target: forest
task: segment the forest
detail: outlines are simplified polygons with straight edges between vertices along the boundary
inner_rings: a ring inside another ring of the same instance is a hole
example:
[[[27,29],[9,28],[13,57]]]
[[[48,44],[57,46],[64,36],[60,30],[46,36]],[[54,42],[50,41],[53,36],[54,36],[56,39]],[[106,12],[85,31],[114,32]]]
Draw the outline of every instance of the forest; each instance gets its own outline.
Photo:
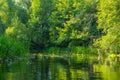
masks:
[[[34,53],[60,53],[58,54],[65,53],[97,53],[97,49],[100,49],[103,54],[109,53],[118,54],[120,53],[120,0],[0,0],[0,56],[1,58],[12,57],[18,57]]]

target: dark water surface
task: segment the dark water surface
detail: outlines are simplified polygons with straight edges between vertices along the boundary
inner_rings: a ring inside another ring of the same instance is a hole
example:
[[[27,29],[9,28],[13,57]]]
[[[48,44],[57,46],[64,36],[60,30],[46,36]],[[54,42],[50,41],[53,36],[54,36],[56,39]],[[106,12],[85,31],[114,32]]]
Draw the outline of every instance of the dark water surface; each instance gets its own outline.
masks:
[[[120,80],[120,68],[119,64],[115,63],[111,65],[105,64],[92,63],[85,62],[87,61],[82,62],[76,58],[72,59],[66,58],[56,58],[42,57],[38,60],[33,60],[35,59],[20,61],[10,64],[11,63],[7,64],[7,63],[0,64],[0,80]]]

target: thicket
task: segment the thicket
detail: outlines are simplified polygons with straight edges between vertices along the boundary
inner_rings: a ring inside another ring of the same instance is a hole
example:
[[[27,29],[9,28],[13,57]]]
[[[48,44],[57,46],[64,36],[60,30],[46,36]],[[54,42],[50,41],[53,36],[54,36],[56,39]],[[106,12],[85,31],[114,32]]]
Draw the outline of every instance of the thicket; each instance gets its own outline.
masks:
[[[8,58],[13,59],[15,59],[21,56],[26,56],[28,54],[26,48],[25,50],[24,44],[23,44],[19,41],[16,40],[4,35],[0,36],[0,58],[5,59],[10,59]]]

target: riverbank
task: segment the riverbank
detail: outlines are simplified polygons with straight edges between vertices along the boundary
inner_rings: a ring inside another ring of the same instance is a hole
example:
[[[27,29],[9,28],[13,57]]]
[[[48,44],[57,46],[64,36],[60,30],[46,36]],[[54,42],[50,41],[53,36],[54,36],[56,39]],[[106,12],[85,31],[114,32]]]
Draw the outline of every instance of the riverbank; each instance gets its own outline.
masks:
[[[92,54],[97,55],[97,49],[92,47],[86,47],[80,46],[76,46],[74,47],[67,47],[63,48],[57,47],[51,47],[43,49],[42,52],[44,54],[70,54],[68,55],[75,54]]]

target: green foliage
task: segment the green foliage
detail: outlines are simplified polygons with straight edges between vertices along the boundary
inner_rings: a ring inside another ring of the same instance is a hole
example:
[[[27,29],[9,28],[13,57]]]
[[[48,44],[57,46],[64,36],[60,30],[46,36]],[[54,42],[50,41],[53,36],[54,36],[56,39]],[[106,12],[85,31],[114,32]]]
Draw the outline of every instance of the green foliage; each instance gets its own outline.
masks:
[[[120,30],[119,32],[120,28],[120,16],[119,14],[120,10],[119,5],[120,7],[120,1],[118,0],[99,0],[99,4],[97,8],[99,11],[97,14],[98,20],[98,28],[103,30],[103,36],[95,41],[95,45],[101,48],[102,49],[107,51],[107,53],[120,53],[119,48],[120,50]]]
[[[6,27],[5,33],[6,35],[18,40],[24,43],[26,48],[28,48],[29,44],[29,36],[30,32],[27,30],[29,30],[24,24],[20,22],[18,18],[16,18],[18,17],[14,18],[13,17],[12,22],[15,22],[11,24],[11,27],[10,25],[7,29]]]
[[[3,34],[5,29],[5,27],[0,17],[0,34]]]
[[[90,47],[86,47],[78,46],[76,47],[77,46],[69,48],[64,48],[54,47],[46,48],[43,52],[43,53],[54,54],[60,54],[58,55],[63,54],[69,54],[67,55],[72,54],[74,54],[72,55],[77,54],[92,54],[96,55],[97,53],[97,49],[92,48]]]
[[[96,19],[94,15],[95,15],[96,9],[96,3],[97,5],[96,1],[90,0],[67,0],[61,1],[63,0],[58,0],[55,5],[55,9],[52,13],[51,18],[50,16],[51,25],[50,29],[50,33],[51,37],[50,35],[51,40],[57,43],[60,43],[64,41],[68,41],[72,39],[72,40],[76,39],[77,41],[77,39],[82,40],[87,40],[91,35],[95,35],[99,33],[97,33],[96,24]]]
[[[48,46],[49,42],[49,26],[50,28],[49,20],[48,20],[51,13],[52,7],[53,7],[52,4],[53,0],[49,1],[51,0],[32,0],[31,3],[30,9],[31,11],[29,15],[30,15],[30,18],[28,22],[30,34],[31,45],[33,46],[31,46],[32,48],[35,47],[44,48]]]
[[[96,24],[97,19],[95,15],[97,11],[96,8],[97,3],[96,0],[1,0],[0,3],[0,32],[1,30],[3,35],[4,34],[15,39],[21,41],[23,44],[24,42],[25,47],[31,51],[31,52],[36,50],[36,52],[41,51],[44,49],[51,47],[68,48],[66,47],[73,48],[71,47],[81,46],[85,47],[91,45],[93,39],[90,37],[98,35],[98,31],[96,28],[97,22]],[[50,49],[50,51],[53,51],[53,49]]]
[[[24,11],[26,10],[22,7],[18,6],[14,0],[4,0],[0,1],[0,3],[2,7],[0,7],[0,11],[1,11],[0,15],[1,19],[0,19],[1,21],[0,22],[2,25],[0,26],[5,34],[6,35],[10,36],[11,37],[19,40],[23,42],[24,44],[25,42],[26,47],[28,47],[29,39],[29,35],[28,28],[25,26],[27,26],[28,16],[27,11]]]
[[[16,7],[13,1],[14,0],[1,0],[0,3],[0,16],[3,22],[6,26],[7,27],[10,23],[11,25],[11,20],[15,14],[16,12],[16,8],[15,10]]]
[[[96,55],[97,54],[97,50],[93,48],[88,47],[84,47],[78,46],[77,47],[73,47],[71,51],[71,53],[78,54],[95,54]]]
[[[5,58],[9,57],[10,58],[18,57],[27,55],[26,49],[25,49],[24,45],[20,42],[16,40],[6,36],[0,36],[0,57]]]
[[[76,55],[72,55],[71,58],[71,63],[88,63],[89,62],[90,64],[91,59],[90,58],[91,56],[87,54],[74,54]]]
[[[61,49],[57,47],[51,47],[42,52],[45,52],[51,54],[59,54],[62,49]]]

